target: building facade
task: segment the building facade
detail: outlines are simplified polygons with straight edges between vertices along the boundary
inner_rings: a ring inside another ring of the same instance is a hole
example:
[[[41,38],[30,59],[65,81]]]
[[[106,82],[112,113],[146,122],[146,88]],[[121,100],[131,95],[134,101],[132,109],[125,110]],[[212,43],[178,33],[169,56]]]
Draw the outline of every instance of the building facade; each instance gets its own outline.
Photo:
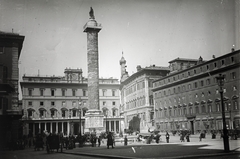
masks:
[[[24,37],[17,34],[13,33],[0,32],[0,142],[0,149],[4,149],[7,145],[7,143],[16,141],[21,135],[20,131],[21,127],[21,124],[18,119],[22,118],[22,108],[19,104],[18,97],[18,83],[19,73],[18,62],[21,52],[23,44]]]
[[[239,127],[240,121],[239,105],[240,69],[240,50],[236,51],[232,50],[232,52],[219,57],[215,57],[208,61],[203,61],[201,57],[197,60],[178,58],[169,62],[171,71],[169,75],[153,81],[154,106],[155,122],[155,128],[162,131],[189,130],[193,133],[204,131],[210,132],[212,130],[222,130],[222,119],[220,91],[216,78],[221,74],[225,76],[224,82],[225,82],[223,89],[223,96],[226,119],[228,129],[234,129]]]
[[[141,66],[137,66],[137,72],[130,76],[129,77],[125,67],[126,62],[123,56],[120,61],[121,69],[121,84],[120,88],[121,94],[121,112],[124,116],[125,129],[129,129],[133,131],[146,132],[154,127],[153,123],[154,115],[154,110],[153,95],[151,90],[152,88],[152,81],[165,76],[169,73],[169,67],[159,67],[154,65],[146,68],[141,68]]]
[[[24,75],[22,78],[21,85],[23,97],[22,100],[24,111],[23,120],[25,124],[24,130],[24,134],[28,135],[29,134],[35,135],[46,131],[54,133],[63,132],[65,136],[71,134],[78,135],[81,129],[81,133],[85,133],[89,129],[85,129],[85,115],[89,108],[88,93],[88,80],[82,76],[82,69],[64,69],[65,76],[61,77],[57,77],[53,76],[49,77],[38,76],[28,76]],[[120,84],[118,79],[108,78],[110,79],[99,79],[100,110],[101,110],[104,116],[104,126],[107,131],[120,132],[121,127],[120,123],[122,118],[119,113],[119,107],[120,103],[119,96],[119,88]]]

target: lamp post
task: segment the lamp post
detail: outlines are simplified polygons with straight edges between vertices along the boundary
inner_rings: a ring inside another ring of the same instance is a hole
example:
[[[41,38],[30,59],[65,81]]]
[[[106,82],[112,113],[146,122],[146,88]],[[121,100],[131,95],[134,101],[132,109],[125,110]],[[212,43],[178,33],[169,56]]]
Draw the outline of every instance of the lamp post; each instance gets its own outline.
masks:
[[[233,129],[232,119],[231,112],[231,103],[229,103],[228,106],[229,106],[229,110],[230,120],[229,128],[230,130]]]
[[[225,110],[223,100],[223,91],[222,87],[224,86],[224,76],[221,74],[220,73],[218,77],[216,77],[218,84],[219,88],[220,86],[220,92],[219,90],[221,98],[222,112],[223,128],[223,134],[224,150],[227,152],[229,152],[229,145],[228,132],[226,126],[225,114]]]
[[[72,133],[72,122],[74,122],[70,119],[72,119],[71,114],[72,116],[72,111],[71,113],[72,109],[69,109],[69,115],[68,113],[69,117],[70,130],[70,134],[69,135],[73,134]]]
[[[79,123],[80,121],[79,126],[79,136],[80,138],[79,143],[79,147],[83,146],[82,145],[82,138],[81,125],[81,106],[82,104],[81,97],[79,97],[79,104],[78,102],[79,106]]]
[[[106,133],[107,131],[107,119],[108,111],[107,108],[105,112],[106,118]]]

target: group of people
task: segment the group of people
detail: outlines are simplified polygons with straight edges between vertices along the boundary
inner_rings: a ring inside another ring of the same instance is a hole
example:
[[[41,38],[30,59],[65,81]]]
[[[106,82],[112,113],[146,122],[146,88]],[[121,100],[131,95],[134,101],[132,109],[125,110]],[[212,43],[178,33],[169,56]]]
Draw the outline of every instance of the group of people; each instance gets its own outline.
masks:
[[[107,147],[109,150],[110,145],[113,149],[115,145],[115,138],[114,133],[110,132],[108,132],[103,135],[99,135],[98,137],[95,133],[91,134],[90,133],[89,140],[90,142],[92,147],[96,147],[97,145],[98,142],[98,147],[100,147],[102,142],[102,139],[105,138],[107,139]]]
[[[92,147],[96,147],[96,142],[98,142],[98,147],[100,147],[102,139],[102,137],[100,136],[97,137],[96,135],[92,134],[90,136],[90,140]]]
[[[187,142],[190,142],[190,133],[186,133],[180,132],[180,136],[179,134],[180,138],[181,143],[182,142],[185,142],[185,138]]]
[[[44,150],[44,147],[49,143],[57,138],[63,145],[66,149],[71,149],[75,147],[76,139],[73,135],[65,136],[64,137],[62,133],[51,133],[46,131],[42,133],[40,133],[34,136],[31,132],[27,135],[25,135],[15,143],[16,142],[9,142],[9,149],[15,150],[29,148],[34,148],[34,150]]]
[[[166,142],[169,143],[170,136],[168,132],[167,131],[165,136],[166,138]],[[156,143],[160,143],[159,142],[161,136],[162,135],[158,134],[156,136]]]

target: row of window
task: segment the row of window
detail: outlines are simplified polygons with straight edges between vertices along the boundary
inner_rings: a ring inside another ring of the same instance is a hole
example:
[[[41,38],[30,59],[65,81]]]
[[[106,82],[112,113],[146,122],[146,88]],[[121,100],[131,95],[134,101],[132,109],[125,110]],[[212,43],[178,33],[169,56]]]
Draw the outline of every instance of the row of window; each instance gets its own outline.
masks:
[[[126,89],[126,96],[136,91],[137,90],[144,89],[145,87],[145,81],[140,81],[142,82],[138,82],[138,83],[133,85]]]
[[[73,107],[77,106],[77,102],[76,101],[72,101],[72,105]],[[28,106],[33,106],[33,102],[32,101],[28,101]],[[39,104],[40,106],[44,106],[44,102],[42,101],[40,101]],[[62,101],[62,105],[63,107],[66,106],[66,101]],[[55,101],[51,101],[51,106],[55,106],[56,102],[55,104]],[[106,101],[103,101],[102,104],[103,106],[107,106]],[[83,102],[78,104],[86,105],[86,101],[82,101]],[[116,102],[114,101],[112,101],[112,106],[115,106],[116,104]]]
[[[171,105],[175,105],[177,103],[186,103],[188,98],[189,101],[192,101],[192,94],[188,94],[187,97],[187,98],[183,95],[180,97],[175,97],[171,99],[164,100],[158,101],[160,100],[155,100],[155,105],[158,106]],[[205,97],[205,93],[203,91],[200,95],[200,97],[198,93],[197,93],[193,96],[196,98],[202,97],[203,98]],[[211,91],[208,91],[207,94],[209,96],[211,95]],[[216,90],[216,94],[219,94],[219,90],[217,88]],[[227,90],[225,89],[223,89],[223,93],[227,93]],[[236,91],[236,89],[235,89],[232,91]]]
[[[108,106],[107,105],[106,101],[103,101],[102,105],[104,106]],[[116,102],[114,101],[112,101],[112,106],[115,106],[116,104]]]
[[[102,96],[108,96],[107,91],[106,89],[102,89]],[[111,90],[111,92],[112,96],[116,96],[116,90]]]
[[[68,83],[70,79],[71,80],[73,79],[72,76],[73,75],[69,74],[67,75],[65,76],[67,77],[61,77],[63,78],[58,77],[54,78],[48,78],[36,77],[30,78],[32,77],[27,77],[27,79],[24,75],[24,82],[25,80],[29,81],[32,81],[37,82],[35,81],[48,82],[65,82],[67,79]],[[107,79],[99,79],[99,84],[119,84],[118,80],[116,79],[111,79],[113,80]],[[78,77],[74,78],[74,80],[78,80],[80,81],[82,79],[80,74],[78,73],[77,72],[77,76]]]
[[[202,123],[206,130],[207,129],[222,130],[223,128],[223,124],[221,120],[214,122],[211,120],[206,120],[202,121],[195,121],[195,129],[199,134],[203,128],[202,127]],[[191,129],[191,126],[187,123],[189,122],[183,121],[180,121],[176,122],[171,122],[168,124],[167,122],[163,123],[156,123],[157,128],[160,129],[164,130],[169,129],[174,130],[175,128],[178,129]],[[231,121],[230,119],[226,119],[226,125],[227,129],[231,129]],[[233,123],[233,127],[234,129],[238,127],[239,127],[239,120],[235,120]]]
[[[192,76],[190,75],[195,74],[193,75],[197,74],[197,72],[194,68],[193,73],[190,72],[192,71],[189,71],[186,73],[182,73],[182,78],[180,78],[180,75],[179,74],[175,76],[171,77],[168,78],[154,83],[154,87],[156,87],[167,84],[171,82],[173,82],[183,78],[185,77],[185,74],[189,75],[186,77]],[[230,72],[229,75],[225,74],[224,73],[225,79],[226,82],[227,78],[230,79],[236,79],[237,75],[236,72]],[[210,83],[210,79],[206,81],[206,85],[209,85]],[[213,81],[214,79],[214,83],[216,83],[216,79],[214,77]],[[204,81],[201,81],[202,87],[204,84],[203,85]]]
[[[161,92],[161,91],[154,93],[155,98],[164,97],[170,95],[172,95],[180,93],[184,93],[187,92],[183,90],[185,90],[185,85],[183,85],[182,88],[182,90],[180,86],[177,87],[172,89],[168,89],[168,91],[165,90]],[[231,87],[229,91],[237,91],[237,85],[236,87],[235,85]],[[226,93],[227,92],[227,88],[223,88],[223,93]],[[219,89],[216,89],[215,93],[217,94],[219,93]],[[210,95],[211,95],[211,91],[208,91],[207,94]],[[202,93],[202,97],[204,97],[204,93],[202,91],[201,95]],[[191,87],[189,83],[190,89]],[[198,97],[197,93],[196,96],[197,97]]]
[[[201,114],[216,112],[221,112],[221,106],[219,102],[216,102],[215,105],[215,109],[211,108],[214,106],[211,104],[204,105],[206,104],[204,104],[200,106],[196,105],[195,106],[195,107],[192,106],[180,108],[176,108],[165,110],[167,109],[156,110],[156,118],[167,117],[181,116],[186,115]],[[233,106],[231,106],[230,102],[224,102],[225,111],[239,110],[238,102],[237,101],[233,101]],[[187,110],[188,108],[188,112]]]
[[[137,99],[126,103],[126,107],[127,111],[128,109],[132,109],[137,107],[145,105],[145,99],[146,101],[145,97],[141,97],[143,98],[139,98]]]
[[[66,96],[67,89],[61,89],[61,94],[62,96]],[[28,89],[28,94],[29,96],[33,96],[33,89]],[[51,96],[55,96],[56,94],[56,89],[51,89]],[[44,96],[44,93],[45,89],[39,89],[40,93],[39,91],[40,96]],[[107,95],[107,91],[108,90],[104,89],[102,91],[102,96],[107,96],[108,94]],[[76,96],[77,89],[76,91],[76,89],[72,89],[72,96]],[[87,90],[84,90],[83,88],[82,92],[83,96],[87,96]],[[116,96],[116,90],[112,90],[112,96]]]
[[[65,110],[61,110],[61,116],[59,116],[64,118],[67,117],[79,117],[79,110],[75,109],[70,110],[64,109]],[[110,111],[107,109],[103,109],[103,112],[106,116],[106,114],[110,116],[116,116],[118,115],[118,109],[114,108],[116,109],[112,109],[112,111]],[[47,117],[48,112],[44,109],[39,109],[39,113],[37,113],[37,114],[39,118],[43,118]],[[50,116],[53,117],[58,117],[57,112],[59,112],[55,109],[50,109]],[[34,110],[29,109],[28,112],[27,116],[32,118],[36,117],[34,115]],[[82,114],[80,115],[85,116],[86,113],[88,109],[82,109]],[[110,114],[109,112],[111,112],[111,115]]]

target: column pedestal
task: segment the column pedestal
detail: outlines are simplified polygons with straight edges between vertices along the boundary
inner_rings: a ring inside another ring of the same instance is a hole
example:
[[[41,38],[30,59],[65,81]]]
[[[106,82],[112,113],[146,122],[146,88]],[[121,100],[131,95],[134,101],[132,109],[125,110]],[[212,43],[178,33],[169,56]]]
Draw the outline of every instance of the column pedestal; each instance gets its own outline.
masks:
[[[93,133],[100,134],[100,133],[105,131],[103,124],[103,120],[104,116],[100,110],[95,109],[91,109],[87,111],[85,115],[85,127],[84,131],[87,132]]]

